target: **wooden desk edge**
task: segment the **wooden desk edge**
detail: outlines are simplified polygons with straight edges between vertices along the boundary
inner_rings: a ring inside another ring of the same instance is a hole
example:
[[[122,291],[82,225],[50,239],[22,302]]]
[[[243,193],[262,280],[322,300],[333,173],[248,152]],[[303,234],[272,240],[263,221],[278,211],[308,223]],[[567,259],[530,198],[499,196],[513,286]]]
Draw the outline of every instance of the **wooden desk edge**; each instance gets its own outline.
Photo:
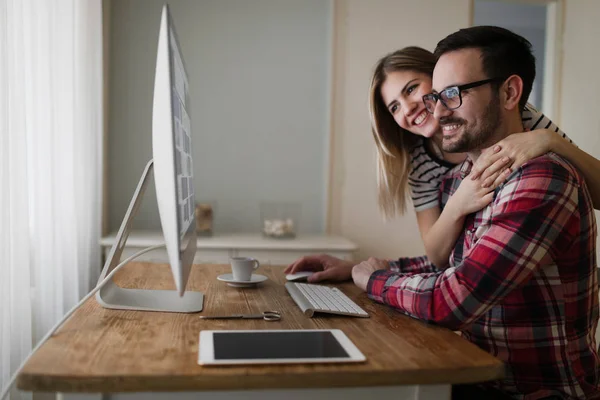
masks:
[[[505,372],[503,363],[499,362],[486,366],[458,369],[452,372],[445,369],[431,370],[426,379],[422,379],[424,371],[380,372],[349,371],[343,372],[295,374],[273,376],[269,375],[249,375],[233,379],[229,376],[214,376],[192,375],[156,377],[150,381],[147,376],[126,376],[81,377],[73,376],[69,377],[24,373],[18,374],[17,387],[21,390],[29,391],[52,392],[110,393],[116,392],[181,391],[235,390],[254,389],[299,389],[411,385],[450,384],[476,383],[503,378]],[[206,367],[210,368],[224,368],[222,367]]]

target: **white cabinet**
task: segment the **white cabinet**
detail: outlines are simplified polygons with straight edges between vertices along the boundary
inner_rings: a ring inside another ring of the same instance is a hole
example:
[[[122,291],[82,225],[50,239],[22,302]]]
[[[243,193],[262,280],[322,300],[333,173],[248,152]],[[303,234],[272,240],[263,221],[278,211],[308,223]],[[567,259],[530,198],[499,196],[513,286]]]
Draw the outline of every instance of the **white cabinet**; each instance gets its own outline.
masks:
[[[287,265],[302,256],[307,255],[324,253],[347,260],[352,260],[358,248],[354,243],[342,237],[329,235],[300,235],[293,239],[277,239],[267,238],[259,234],[235,234],[219,234],[208,237],[198,237],[197,242],[197,249],[194,262],[199,264],[204,263],[227,264],[230,257],[239,256],[252,257],[258,259],[261,263],[273,265]],[[164,243],[162,233],[158,231],[132,231],[127,241],[121,258],[123,259],[147,247]],[[140,256],[137,260],[154,262],[167,263],[167,256],[165,247]],[[102,238],[101,243],[106,259],[115,240],[116,233],[112,233]]]

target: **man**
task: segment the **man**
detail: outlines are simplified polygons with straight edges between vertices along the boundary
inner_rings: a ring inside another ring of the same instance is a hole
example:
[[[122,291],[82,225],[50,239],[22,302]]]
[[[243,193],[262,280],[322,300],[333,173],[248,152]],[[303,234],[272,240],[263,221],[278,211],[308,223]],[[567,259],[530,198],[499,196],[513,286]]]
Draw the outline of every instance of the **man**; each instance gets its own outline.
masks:
[[[506,379],[485,384],[477,396],[489,396],[491,391],[517,398],[600,398],[598,371],[600,364],[594,337],[598,320],[598,289],[595,245],[596,227],[591,200],[583,179],[574,167],[552,152],[523,164],[496,190],[493,202],[482,210],[467,217],[464,228],[450,257],[450,267],[439,272],[424,258],[401,259],[392,263],[372,258],[352,268],[352,278],[372,299],[389,305],[409,315],[461,332],[464,337],[506,363]],[[439,121],[443,132],[443,149],[449,152],[467,152],[469,156],[466,161],[447,176],[443,185],[442,204],[456,190],[482,151],[510,134],[524,131],[519,113],[527,101],[535,75],[535,66],[529,42],[507,30],[494,27],[472,27],[452,34],[439,43],[435,53],[439,58],[433,74],[433,93],[423,97],[427,107]]]

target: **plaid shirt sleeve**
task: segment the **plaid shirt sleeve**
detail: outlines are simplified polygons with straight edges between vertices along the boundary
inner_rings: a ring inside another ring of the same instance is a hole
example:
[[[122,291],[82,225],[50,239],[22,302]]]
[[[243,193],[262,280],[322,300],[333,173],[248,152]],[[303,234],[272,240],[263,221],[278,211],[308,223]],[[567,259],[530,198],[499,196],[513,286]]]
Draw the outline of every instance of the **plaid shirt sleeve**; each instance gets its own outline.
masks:
[[[526,164],[514,173],[498,193],[491,207],[490,225],[479,227],[487,229],[467,251],[463,261],[440,272],[412,274],[382,270],[372,274],[367,287],[367,293],[372,299],[392,306],[409,315],[455,330],[459,330],[486,313],[514,290],[526,284],[541,267],[552,262],[553,254],[577,250],[571,249],[575,236],[579,234],[580,217],[577,211],[578,197],[578,183],[573,175],[562,166],[546,157],[541,157]]]
[[[389,271],[410,274],[432,272],[436,271],[436,267],[428,260],[427,256],[422,256],[418,257],[406,258],[401,258],[395,261],[389,261]]]

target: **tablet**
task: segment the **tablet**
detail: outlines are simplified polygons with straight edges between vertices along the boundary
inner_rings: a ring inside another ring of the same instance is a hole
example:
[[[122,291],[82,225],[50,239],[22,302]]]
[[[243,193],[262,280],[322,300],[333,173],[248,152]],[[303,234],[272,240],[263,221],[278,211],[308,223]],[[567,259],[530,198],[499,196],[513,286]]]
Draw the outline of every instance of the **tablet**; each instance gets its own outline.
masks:
[[[203,365],[271,364],[308,363],[331,363],[364,362],[366,358],[342,331],[338,329],[328,330],[205,330],[200,332],[198,364]]]

